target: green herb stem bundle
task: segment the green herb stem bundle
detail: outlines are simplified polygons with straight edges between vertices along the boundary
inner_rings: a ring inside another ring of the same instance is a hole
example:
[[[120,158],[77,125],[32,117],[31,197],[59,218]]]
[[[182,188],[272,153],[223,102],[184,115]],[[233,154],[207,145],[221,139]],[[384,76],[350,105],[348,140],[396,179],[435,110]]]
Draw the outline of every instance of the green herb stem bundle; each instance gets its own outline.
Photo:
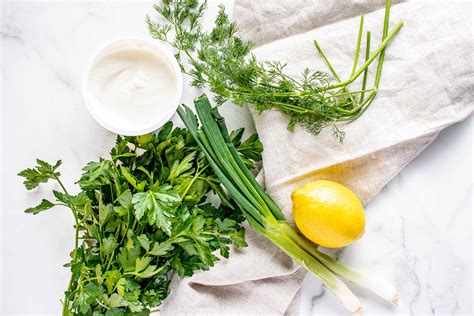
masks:
[[[369,278],[319,251],[316,246],[294,231],[285,218],[282,212],[256,181],[241,159],[229,136],[224,120],[217,111],[213,110],[207,96],[203,95],[195,101],[195,107],[202,128],[200,128],[196,117],[190,108],[184,106],[178,109],[178,113],[186,126],[202,150],[218,178],[241,209],[251,226],[258,232],[270,240],[294,260],[306,268],[320,279],[341,301],[352,313],[362,313],[362,306],[357,298],[339,278],[340,277],[368,288],[385,299],[396,303],[398,299],[398,292],[390,285],[373,278]]]
[[[102,316],[137,315],[146,316],[168,296],[170,279],[175,273],[183,277],[192,275],[196,270],[208,270],[217,261],[216,250],[224,257],[228,257],[230,244],[240,247],[246,246],[243,229],[241,223],[244,219],[241,212],[220,186],[220,182],[189,132],[181,128],[173,128],[169,121],[159,133],[136,137],[118,137],[110,158],[88,163],[83,169],[83,173],[78,183],[81,188],[80,194],[71,195],[60,179],[60,161],[53,165],[37,159],[37,166],[22,171],[18,174],[25,178],[24,184],[29,191],[44,182],[56,181],[62,191],[53,191],[57,203],[45,199],[38,205],[25,211],[31,214],[37,214],[56,206],[70,208],[75,221],[75,240],[70,262],[64,265],[71,269],[71,276],[63,302],[63,315],[85,315]],[[246,140],[242,140],[243,128],[233,132],[231,137],[244,164],[251,168],[255,167],[254,161],[259,160],[262,147],[255,134]],[[207,196],[211,191],[219,196],[217,207],[207,202]]]
[[[330,72],[304,70],[300,77],[293,77],[284,72],[286,64],[278,61],[259,61],[250,52],[254,44],[242,40],[236,35],[238,25],[230,20],[223,7],[220,8],[214,27],[209,33],[202,30],[200,20],[206,8],[206,3],[199,4],[198,0],[163,0],[161,5],[156,5],[155,9],[165,22],[155,22],[148,16],[146,20],[150,33],[153,37],[170,45],[176,50],[176,57],[181,66],[182,71],[191,77],[193,86],[210,89],[219,105],[228,100],[237,105],[251,104],[258,113],[274,108],[282,111],[290,116],[288,129],[293,131],[297,123],[313,134],[317,134],[327,126],[333,126],[333,135],[341,141],[345,135],[335,124],[339,122],[350,122],[361,116],[368,108],[376,96],[380,83],[386,47],[403,26],[403,21],[398,22],[389,32],[389,17],[391,0],[387,0],[381,42],[371,54],[370,43],[371,33],[367,31],[365,61],[358,67],[363,33],[364,16],[361,16],[352,70],[348,79],[343,81],[330,62],[317,41],[313,41],[317,51],[327,64]],[[368,69],[378,58],[374,82],[372,88],[367,88]],[[362,76],[361,87],[351,91],[351,86]]]

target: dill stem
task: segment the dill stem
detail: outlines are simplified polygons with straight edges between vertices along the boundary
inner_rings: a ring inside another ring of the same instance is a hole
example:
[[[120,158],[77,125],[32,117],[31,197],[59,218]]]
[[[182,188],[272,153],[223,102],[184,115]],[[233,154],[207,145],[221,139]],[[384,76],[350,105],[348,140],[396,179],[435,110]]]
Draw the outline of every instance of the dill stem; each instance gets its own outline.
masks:
[[[287,103],[272,101],[271,103],[282,109],[292,111],[296,113],[302,114],[306,113],[310,114],[319,115],[327,118],[331,120],[334,120],[338,118],[325,113],[321,111],[316,111],[309,109],[304,108]]]
[[[400,29],[403,25],[403,22],[399,22],[396,26],[384,40],[382,43],[366,62],[364,64],[351,78],[344,82],[328,87],[328,89],[332,89],[344,86],[349,84],[356,80],[360,75],[376,58],[385,48],[388,43],[392,38]]]
[[[369,96],[367,100],[365,100],[360,106],[364,109],[358,113],[355,117],[350,120],[353,121],[362,115],[367,109],[370,104],[377,94],[378,88],[380,82],[385,53],[385,46],[380,52],[376,73],[374,86],[374,90]],[[399,30],[403,25],[403,21],[400,21],[394,29],[388,34],[389,15],[390,15],[391,0],[387,0],[387,3],[385,11],[383,32],[382,33],[382,44],[378,47],[380,48],[384,42],[390,41],[390,35],[395,31],[398,26]],[[371,34],[368,34],[369,39]]]
[[[367,61],[370,55],[370,48],[371,36],[371,32],[369,31],[367,32],[366,41],[366,48],[365,61]],[[367,81],[368,72],[368,68],[366,68],[363,75],[363,79],[361,91],[365,90]],[[362,92],[360,98],[359,102],[361,102],[364,100],[365,92]]]
[[[306,91],[288,92],[283,92],[261,93],[264,94],[271,94],[275,96],[288,97],[292,96],[296,97],[309,95],[325,91],[341,88],[337,93],[342,90],[357,79],[361,74],[366,72],[368,68],[372,63],[385,49],[388,44],[391,40],[400,30],[403,26],[403,21],[400,21],[383,39],[382,43],[381,43],[370,57],[368,57],[364,63],[348,80],[331,85],[327,87],[323,87],[311,90]],[[339,77],[336,72],[332,65],[329,61],[319,45],[315,39],[314,44],[323,59],[324,59],[335,78],[338,79]],[[381,67],[377,67],[378,78],[380,78],[376,81],[377,87],[380,80],[381,71]],[[388,19],[384,25],[384,31],[386,25],[388,29]],[[238,91],[239,94],[252,94]],[[379,63],[380,65],[380,58]]]
[[[385,47],[381,50],[378,62],[376,75],[375,78],[375,87],[378,88],[381,77],[383,63],[384,61],[385,51]],[[389,15],[390,15],[391,0],[387,0],[387,3],[385,11],[384,24],[383,32],[382,37],[382,41],[383,41],[387,38],[388,28]]]
[[[181,7],[176,5],[182,0],[172,0],[163,4],[163,9],[157,11],[167,19],[171,26],[164,26],[148,21],[150,31],[154,37],[166,42],[178,50],[178,60],[183,71],[193,79],[192,85],[199,88],[206,87],[218,96],[218,105],[228,100],[239,105],[247,103],[254,105],[259,113],[272,108],[280,110],[292,116],[292,123],[301,123],[309,132],[316,133],[329,124],[339,121],[347,122],[359,117],[364,112],[374,99],[379,86],[386,49],[391,41],[404,25],[402,20],[390,29],[389,16],[392,0],[386,0],[386,5],[381,42],[376,45],[371,53],[371,33],[367,32],[365,51],[365,56],[362,56],[362,43],[365,33],[365,15],[360,16],[356,43],[348,72],[348,79],[342,72],[338,73],[317,41],[313,41],[315,47],[328,69],[324,72],[304,69],[301,81],[294,76],[285,74],[283,69],[287,64],[273,61],[259,61],[251,53],[252,44],[247,42],[236,45],[236,24],[230,20],[221,7],[219,13],[223,20],[216,21],[213,31],[207,32],[193,29],[200,26],[196,22],[202,15],[201,9],[187,8],[189,15],[181,15]],[[376,66],[374,87],[367,88],[368,73],[377,58],[379,64]],[[355,92],[351,92],[351,84],[360,78],[363,86]],[[176,32],[173,41],[168,40],[165,35],[172,27]],[[252,196],[252,204],[260,202],[258,196]],[[225,173],[232,166],[223,165]],[[191,19],[191,26],[183,22]],[[204,143],[211,140],[201,139]],[[183,64],[184,59],[188,65]]]
[[[365,90],[364,89],[357,91],[347,92],[336,94],[337,93],[331,94],[330,98],[338,97],[347,95],[362,94],[360,93],[370,92],[374,90],[375,89],[369,89]]]
[[[335,89],[346,86],[355,81],[379,55],[385,48],[392,38],[396,35],[403,25],[403,21],[400,21],[392,30],[382,42],[379,46],[369,58],[355,73],[352,77],[345,81],[337,84],[332,85],[328,87],[316,89],[317,90],[308,91],[305,93],[301,93],[301,95],[312,94],[310,93],[318,92]]]
[[[318,43],[317,40],[313,40],[314,44],[320,55],[322,57],[326,64],[329,69],[338,82],[341,82],[341,80],[337,73],[328,59],[324,53],[322,49]]]
[[[350,76],[349,77],[353,76],[357,66],[360,52],[361,43],[363,28],[364,19],[364,15],[361,15],[360,18],[359,29],[356,46],[355,55],[353,65]],[[337,94],[341,91],[349,92],[346,85],[339,90],[333,94]],[[351,98],[354,103],[355,103],[355,99]],[[337,78],[340,83],[342,81],[338,78]]]
[[[341,80],[337,73],[328,59],[324,53],[318,42],[315,40],[314,39],[314,44],[320,55],[323,59],[333,75],[337,80],[339,82],[341,82]],[[348,91],[347,86],[345,86],[335,93],[333,94],[336,94],[340,92],[341,91],[349,92],[349,89]],[[358,47],[360,47],[360,37],[357,44]],[[361,15],[361,22],[363,22],[363,19]]]
[[[358,114],[349,121],[353,121],[362,115],[366,110],[370,104],[377,94],[378,88],[380,82],[386,46],[392,36],[394,36],[403,25],[403,21],[400,21],[390,33],[388,34],[389,17],[391,4],[391,0],[387,0],[387,3],[385,11],[383,32],[382,33],[382,42],[381,44],[371,57],[367,58],[369,54],[370,48],[370,32],[368,32],[367,37],[366,62],[363,64],[367,66],[364,70],[363,86],[362,89],[365,89],[366,81],[367,80],[368,65],[379,55],[378,64],[377,66],[375,79],[374,88],[368,99],[363,101],[359,106],[348,112],[348,114],[355,113],[361,109],[363,109]],[[362,66],[357,73],[350,77],[354,79],[349,79],[349,84],[355,80],[360,75],[361,71],[364,66]],[[340,109],[335,109],[342,112],[348,110]]]
[[[360,52],[361,40],[362,36],[364,19],[364,15],[361,15],[360,18],[360,22],[356,50],[355,54],[353,67],[351,73],[349,77],[351,77],[353,76],[357,66]]]
[[[349,122],[352,122],[358,118],[366,111],[368,107],[375,97],[377,93],[377,89],[375,88],[373,92],[369,94],[369,97],[362,102],[359,106],[359,107],[363,109],[356,114],[358,115],[356,115],[349,120]]]
[[[350,110],[347,110],[340,107],[333,107],[333,109],[339,112],[349,115],[356,113],[368,103],[365,102],[359,102],[359,105],[356,107]],[[374,93],[376,92],[376,88],[374,86],[374,88],[366,90],[362,90],[357,92],[351,93],[353,94],[360,93],[362,94],[366,92],[370,92]],[[341,95],[334,96],[336,97],[344,94],[339,94]]]

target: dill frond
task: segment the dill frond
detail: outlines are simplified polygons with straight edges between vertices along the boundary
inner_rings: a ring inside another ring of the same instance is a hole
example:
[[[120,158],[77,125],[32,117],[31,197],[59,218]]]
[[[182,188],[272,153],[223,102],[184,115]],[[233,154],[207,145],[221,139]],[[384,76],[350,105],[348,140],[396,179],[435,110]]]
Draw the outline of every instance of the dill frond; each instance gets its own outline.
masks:
[[[326,63],[330,72],[316,70],[304,69],[300,76],[291,76],[285,73],[286,64],[279,61],[259,61],[250,53],[255,44],[241,40],[236,34],[238,27],[235,21],[230,20],[223,6],[220,6],[212,31],[204,31],[201,26],[201,19],[207,7],[206,2],[200,4],[197,0],[162,0],[160,4],[153,6],[161,22],[156,22],[147,15],[146,21],[150,34],[155,38],[172,46],[176,51],[176,57],[183,72],[191,77],[191,85],[200,88],[208,88],[213,94],[218,105],[228,101],[240,106],[251,104],[258,113],[271,109],[279,109],[290,116],[288,128],[292,132],[298,123],[309,132],[316,135],[326,126],[333,126],[333,136],[341,142],[345,134],[334,123],[339,122],[350,122],[361,116],[375,98],[380,80],[386,46],[402,26],[404,22],[400,22],[388,33],[388,20],[391,1],[388,0],[381,43],[370,55],[370,31],[367,35],[365,63],[357,69],[362,38],[364,16],[361,17],[352,71],[349,79],[342,81],[318,43],[314,40],[315,48]],[[366,89],[368,68],[378,58],[375,80],[372,88]],[[363,73],[363,84],[359,90],[350,92],[349,88]]]

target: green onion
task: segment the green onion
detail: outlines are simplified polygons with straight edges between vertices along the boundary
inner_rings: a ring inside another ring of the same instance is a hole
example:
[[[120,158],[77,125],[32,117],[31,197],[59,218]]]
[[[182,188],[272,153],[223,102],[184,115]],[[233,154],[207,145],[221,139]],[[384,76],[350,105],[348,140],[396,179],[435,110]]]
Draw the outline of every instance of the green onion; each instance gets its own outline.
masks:
[[[301,236],[291,227],[278,207],[263,189],[256,181],[240,157],[230,139],[224,119],[212,107],[206,95],[201,95],[195,102],[196,111],[202,126],[200,129],[196,117],[190,108],[183,106],[178,109],[178,114],[204,153],[215,173],[231,196],[241,208],[251,227],[270,240],[290,257],[318,277],[341,301],[345,307],[355,314],[361,313],[363,308],[359,300],[338,276],[372,290],[384,298],[396,302],[398,293],[390,286],[370,278],[366,278],[360,273],[317,250],[316,246]]]

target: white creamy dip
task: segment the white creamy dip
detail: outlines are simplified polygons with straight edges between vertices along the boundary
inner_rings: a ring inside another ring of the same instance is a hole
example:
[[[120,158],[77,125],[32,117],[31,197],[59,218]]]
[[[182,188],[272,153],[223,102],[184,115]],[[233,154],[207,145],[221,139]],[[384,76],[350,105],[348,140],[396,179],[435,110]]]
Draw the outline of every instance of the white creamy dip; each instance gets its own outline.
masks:
[[[124,39],[110,44],[99,53],[94,60],[85,79],[84,89],[85,101],[92,115],[105,127],[114,132],[131,136],[144,134],[157,129],[172,116],[178,106],[182,88],[182,78],[176,61],[171,54],[161,47],[147,41],[138,39]]]

